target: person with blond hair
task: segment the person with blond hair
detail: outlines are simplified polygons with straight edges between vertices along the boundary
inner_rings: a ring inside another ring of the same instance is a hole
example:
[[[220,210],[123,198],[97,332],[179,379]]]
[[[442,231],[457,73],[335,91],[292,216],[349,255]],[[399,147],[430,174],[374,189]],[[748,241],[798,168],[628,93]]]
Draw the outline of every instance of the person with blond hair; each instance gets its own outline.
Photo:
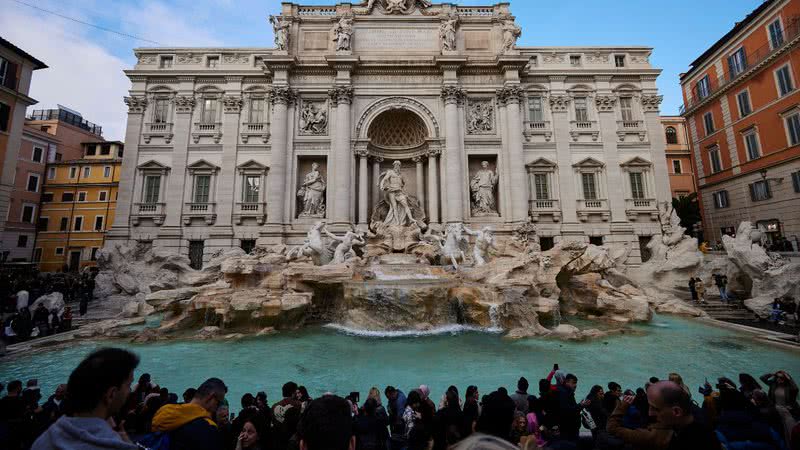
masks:
[[[388,414],[385,408],[382,404],[381,395],[380,390],[376,387],[373,386],[369,391],[367,399],[374,399],[376,403],[376,408],[375,415],[380,419],[385,419],[388,425],[389,418]],[[366,400],[364,404],[366,406]]]

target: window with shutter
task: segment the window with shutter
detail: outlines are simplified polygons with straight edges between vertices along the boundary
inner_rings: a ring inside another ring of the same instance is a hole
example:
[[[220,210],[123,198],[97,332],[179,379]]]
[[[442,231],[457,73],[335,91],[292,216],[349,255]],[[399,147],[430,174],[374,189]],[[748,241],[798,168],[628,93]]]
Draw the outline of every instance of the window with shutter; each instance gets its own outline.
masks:
[[[800,193],[800,171],[792,173],[792,177],[794,190],[795,193]]]
[[[595,178],[595,173],[582,173],[582,181],[584,197],[585,200],[596,200],[597,196]]]
[[[743,72],[746,68],[746,55],[743,47],[738,49],[735,53],[728,58],[729,69],[731,78],[734,78]]]
[[[17,64],[0,57],[0,83],[3,86],[16,91],[17,85]]]
[[[632,197],[634,199],[645,199],[644,185],[642,173],[638,172],[630,172],[630,181]]]
[[[777,19],[769,25],[770,42],[773,49],[781,46],[784,42],[784,36],[782,26],[780,21],[781,20]]]
[[[767,180],[762,180],[749,185],[751,197],[752,201],[762,201],[772,198],[769,184]]]

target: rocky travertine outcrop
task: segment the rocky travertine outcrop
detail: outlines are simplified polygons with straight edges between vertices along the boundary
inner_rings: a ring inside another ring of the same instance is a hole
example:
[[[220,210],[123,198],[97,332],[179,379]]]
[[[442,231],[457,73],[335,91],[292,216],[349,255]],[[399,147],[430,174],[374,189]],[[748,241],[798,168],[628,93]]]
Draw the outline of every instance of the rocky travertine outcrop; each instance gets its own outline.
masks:
[[[761,318],[769,317],[773,301],[778,298],[790,297],[797,301],[800,297],[800,263],[790,263],[773,254],[769,254],[760,244],[758,236],[762,232],[753,228],[750,222],[742,222],[739,227],[735,238],[728,236],[723,236],[723,243],[730,261],[751,283],[751,297],[743,303]]]
[[[585,339],[606,335],[597,329],[579,330],[561,322],[562,312],[617,324],[649,320],[653,310],[695,315],[699,312],[670,296],[648,297],[634,281],[617,268],[628,255],[629,247],[598,247],[582,243],[563,242],[542,253],[532,241],[517,240],[499,250],[480,267],[463,265],[457,270],[447,266],[430,266],[413,254],[384,255],[372,257],[355,255],[341,264],[315,265],[313,258],[295,254],[288,263],[284,246],[258,250],[249,255],[237,249],[216,256],[201,272],[190,268],[185,258],[144,247],[115,244],[101,252],[97,293],[130,297],[120,317],[131,318],[157,313],[163,315],[158,330],[142,329],[132,338],[139,343],[179,336],[207,339],[291,329],[314,323],[334,323],[350,328],[374,331],[426,330],[453,324],[503,330],[511,338],[546,336],[562,339]],[[95,330],[90,334],[115,333],[110,328]]]

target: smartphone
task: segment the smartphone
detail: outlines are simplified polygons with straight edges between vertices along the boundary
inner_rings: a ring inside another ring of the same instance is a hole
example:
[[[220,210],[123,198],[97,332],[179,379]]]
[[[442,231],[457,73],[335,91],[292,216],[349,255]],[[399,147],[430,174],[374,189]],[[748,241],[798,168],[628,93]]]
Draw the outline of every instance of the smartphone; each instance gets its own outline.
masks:
[[[559,369],[559,365],[557,363],[555,364],[554,365],[553,370],[556,371],[560,370]]]
[[[360,396],[359,392],[351,392],[350,394],[350,398],[356,403],[360,403]]]

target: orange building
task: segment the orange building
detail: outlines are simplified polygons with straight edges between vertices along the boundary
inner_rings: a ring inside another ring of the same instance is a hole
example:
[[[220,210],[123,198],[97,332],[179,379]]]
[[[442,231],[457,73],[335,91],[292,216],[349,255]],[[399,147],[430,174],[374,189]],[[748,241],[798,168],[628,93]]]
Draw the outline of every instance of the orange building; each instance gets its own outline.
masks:
[[[54,272],[66,269],[75,270],[96,264],[96,252],[103,247],[106,231],[112,227],[116,206],[123,149],[122,142],[83,143],[84,152],[82,158],[77,160],[56,162],[47,165],[47,176],[44,184],[33,260],[40,262],[39,267],[42,272]]]
[[[28,96],[33,71],[46,68],[45,64],[9,42],[0,37],[0,261],[8,260],[12,249],[16,249],[18,242],[5,234],[8,222],[17,222],[17,217],[10,212],[11,197],[17,177],[17,166],[20,155],[19,153],[21,145],[26,108],[37,101]],[[24,219],[34,220],[34,212],[29,216],[19,217],[20,221]]]
[[[797,251],[800,234],[800,90],[800,49],[800,0],[767,0],[693,62],[689,71],[680,77],[684,99],[682,116],[686,118],[693,149],[702,212],[705,239],[711,242],[721,241],[722,234],[733,234],[741,221],[749,221],[766,232],[770,240],[787,237]]]
[[[670,188],[673,198],[679,198],[687,196],[696,191],[694,165],[692,159],[691,144],[686,126],[686,120],[679,116],[662,116],[661,121],[664,131],[666,143],[665,152],[669,174]]]

